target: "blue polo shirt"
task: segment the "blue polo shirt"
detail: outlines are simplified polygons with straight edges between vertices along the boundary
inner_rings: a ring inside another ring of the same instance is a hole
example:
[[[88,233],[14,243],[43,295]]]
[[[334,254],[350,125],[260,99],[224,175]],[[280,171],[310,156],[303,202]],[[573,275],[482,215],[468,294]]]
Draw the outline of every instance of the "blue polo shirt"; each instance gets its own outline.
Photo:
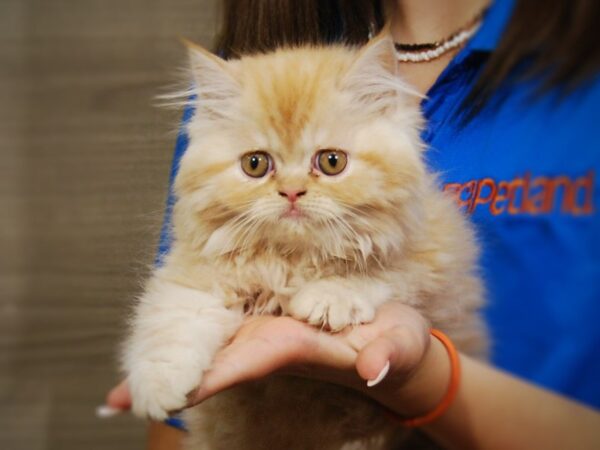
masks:
[[[558,89],[537,97],[531,95],[537,86],[536,80],[504,86],[498,90],[485,109],[465,125],[458,120],[461,104],[483,64],[494,49],[512,13],[513,0],[498,0],[489,10],[479,31],[443,72],[429,92],[422,106],[428,125],[422,136],[429,147],[426,158],[429,167],[440,174],[440,185],[471,218],[475,224],[482,251],[481,268],[487,291],[488,304],[485,315],[493,339],[492,361],[495,366],[596,408],[600,408],[600,309],[600,217],[598,213],[600,154],[600,76],[564,97]],[[181,133],[176,145],[172,176],[176,173],[178,162],[187,145],[187,137]],[[161,255],[168,251],[170,241],[166,224],[161,241]],[[184,121],[194,113],[188,109]]]
[[[500,0],[493,5],[480,31],[446,69],[429,92],[422,108],[429,125],[423,136],[429,147],[427,158],[430,168],[441,174],[441,185],[471,217],[476,227],[483,252],[481,261],[489,305],[485,312],[493,341],[492,362],[500,368],[600,409],[600,327],[596,324],[600,314],[600,217],[598,213],[600,154],[600,76],[563,98],[558,88],[540,97],[534,96],[539,80],[509,85],[499,90],[480,114],[465,126],[459,124],[460,105],[470,89],[474,78],[496,45],[512,11],[512,1]]]

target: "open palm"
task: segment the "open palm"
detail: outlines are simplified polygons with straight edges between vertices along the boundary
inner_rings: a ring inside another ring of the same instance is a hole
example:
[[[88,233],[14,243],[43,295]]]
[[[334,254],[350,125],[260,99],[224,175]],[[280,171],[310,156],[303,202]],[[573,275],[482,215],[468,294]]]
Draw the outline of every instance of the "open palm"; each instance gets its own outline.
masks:
[[[390,370],[385,379],[385,384],[402,384],[412,373],[422,359],[429,343],[428,324],[416,310],[396,302],[386,304],[381,307],[372,323],[349,328],[334,334],[318,329],[289,317],[260,316],[247,318],[230,343],[217,353],[211,370],[204,375],[201,386],[189,395],[189,407],[221,391],[243,382],[279,374],[291,374],[349,386],[362,391],[376,398],[380,388],[367,388],[365,380],[375,380],[390,361]],[[128,408],[131,401],[127,386],[124,382],[111,391],[107,399],[108,405],[120,409]]]

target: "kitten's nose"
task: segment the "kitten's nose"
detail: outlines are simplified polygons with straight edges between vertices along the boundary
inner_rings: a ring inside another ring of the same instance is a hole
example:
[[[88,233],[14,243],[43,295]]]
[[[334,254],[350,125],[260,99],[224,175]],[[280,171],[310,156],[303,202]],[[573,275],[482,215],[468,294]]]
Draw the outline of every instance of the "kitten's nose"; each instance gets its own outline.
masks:
[[[299,197],[306,194],[306,190],[299,191],[301,190],[296,190],[290,189],[292,190],[285,190],[279,191],[279,195],[286,197],[287,197],[290,202],[294,203],[297,199]]]

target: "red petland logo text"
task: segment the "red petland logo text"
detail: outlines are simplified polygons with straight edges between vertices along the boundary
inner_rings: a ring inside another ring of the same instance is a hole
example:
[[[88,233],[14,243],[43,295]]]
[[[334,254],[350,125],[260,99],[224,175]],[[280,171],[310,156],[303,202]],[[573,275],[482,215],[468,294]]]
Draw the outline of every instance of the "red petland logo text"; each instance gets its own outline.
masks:
[[[557,211],[574,216],[591,215],[594,211],[594,183],[595,175],[594,171],[590,171],[577,179],[566,176],[538,176],[534,178],[528,173],[514,179],[498,181],[491,178],[485,178],[477,180],[471,180],[464,183],[448,183],[444,185],[444,191],[452,196],[459,206],[465,208],[469,213],[473,213],[477,208],[488,208],[491,215],[512,214],[545,214]]]

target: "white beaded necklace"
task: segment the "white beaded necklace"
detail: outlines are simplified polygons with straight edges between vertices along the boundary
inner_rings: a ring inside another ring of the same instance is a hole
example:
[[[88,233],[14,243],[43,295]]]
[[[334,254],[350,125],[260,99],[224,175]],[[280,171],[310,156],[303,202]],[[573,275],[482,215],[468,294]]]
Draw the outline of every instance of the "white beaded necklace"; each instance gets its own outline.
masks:
[[[430,61],[438,58],[450,51],[461,46],[471,38],[478,30],[483,20],[487,8],[483,10],[465,26],[453,33],[448,37],[442,40],[431,43],[413,44],[395,43],[396,55],[399,62],[412,62],[417,63]]]

